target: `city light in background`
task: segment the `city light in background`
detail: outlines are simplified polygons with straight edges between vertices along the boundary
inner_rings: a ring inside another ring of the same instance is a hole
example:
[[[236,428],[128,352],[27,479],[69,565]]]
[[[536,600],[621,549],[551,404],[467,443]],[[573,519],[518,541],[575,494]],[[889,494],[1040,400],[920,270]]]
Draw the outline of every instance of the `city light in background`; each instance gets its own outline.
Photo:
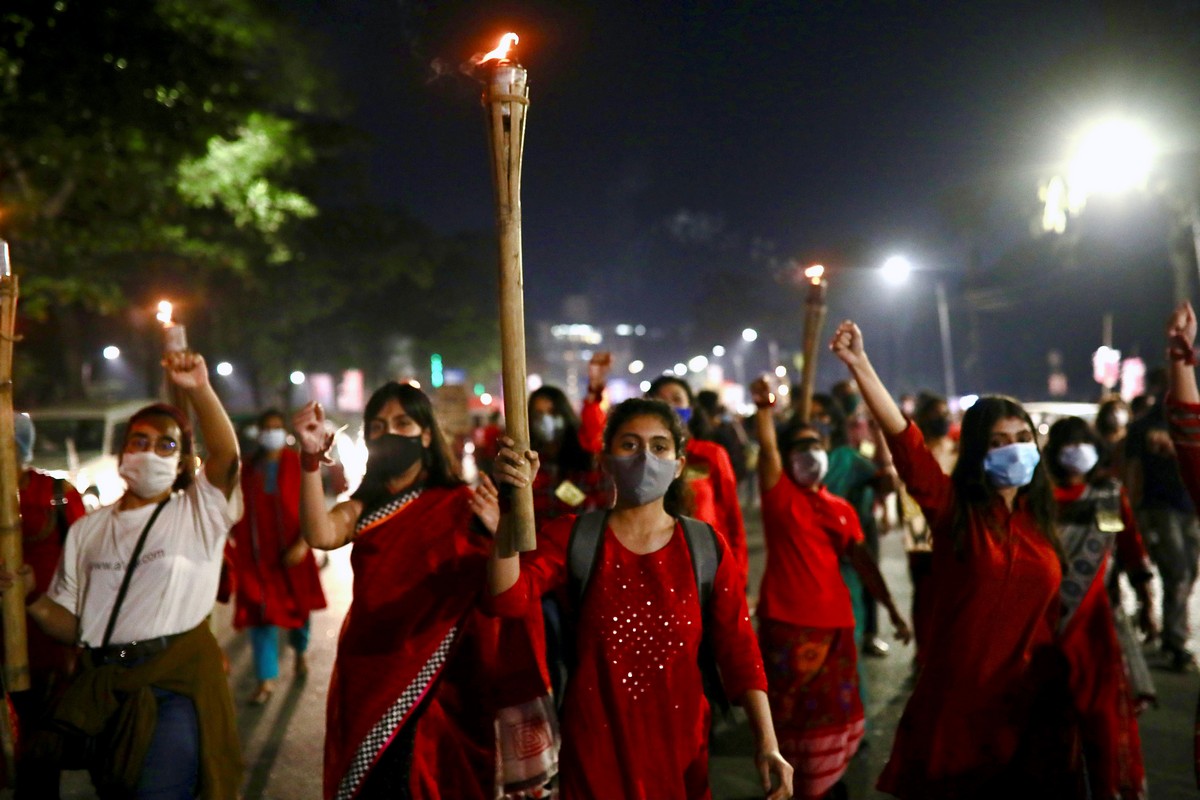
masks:
[[[742,331],[742,340],[748,343],[756,341],[758,337],[758,332],[752,328],[747,328]]]
[[[721,345],[717,345],[712,348],[712,356],[719,358],[724,356],[726,352],[725,347]]]
[[[110,344],[109,346],[105,347],[102,352],[103,358],[109,361],[113,361],[120,358],[121,352],[119,348]]]
[[[232,364],[227,361],[219,362],[216,367],[216,371],[219,376],[228,377],[232,375],[234,370]]]
[[[893,255],[885,260],[880,269],[880,273],[885,282],[892,285],[899,285],[907,282],[911,275],[913,267],[911,263],[906,257],[899,255]]]
[[[306,376],[304,372],[297,369],[290,374],[290,382],[294,385],[298,386],[303,384],[306,380]]]

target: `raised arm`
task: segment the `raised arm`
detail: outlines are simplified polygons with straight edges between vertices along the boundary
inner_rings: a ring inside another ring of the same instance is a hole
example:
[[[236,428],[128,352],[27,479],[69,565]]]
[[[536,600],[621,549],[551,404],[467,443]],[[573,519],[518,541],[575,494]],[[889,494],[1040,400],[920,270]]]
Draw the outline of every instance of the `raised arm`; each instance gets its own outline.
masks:
[[[1184,301],[1175,308],[1168,323],[1167,334],[1170,365],[1168,373],[1169,395],[1179,403],[1194,404],[1200,403],[1200,389],[1198,389],[1195,373],[1195,357],[1193,348],[1197,330],[1197,320],[1190,302]]]
[[[765,493],[777,485],[783,473],[783,467],[777,439],[773,409],[776,398],[766,377],[760,377],[751,384],[750,390],[752,399],[757,408],[755,419],[757,436],[760,448],[758,463],[758,472],[761,491]]]
[[[334,436],[326,431],[324,410],[319,403],[310,402],[293,416],[293,429],[300,445],[302,467],[299,514],[301,535],[306,543],[316,549],[332,551],[352,541],[355,527],[362,510],[362,503],[350,499],[328,510],[320,470],[321,465],[328,460],[327,454],[334,441]]]
[[[872,414],[885,435],[897,435],[907,427],[908,422],[876,373],[865,352],[861,330],[853,321],[846,320],[839,325],[830,343],[830,349],[847,366]]]
[[[210,382],[204,358],[200,354],[188,351],[166,353],[163,363],[170,380],[185,392],[195,411],[207,452],[203,467],[208,481],[229,497],[237,485],[240,460],[236,432]]]

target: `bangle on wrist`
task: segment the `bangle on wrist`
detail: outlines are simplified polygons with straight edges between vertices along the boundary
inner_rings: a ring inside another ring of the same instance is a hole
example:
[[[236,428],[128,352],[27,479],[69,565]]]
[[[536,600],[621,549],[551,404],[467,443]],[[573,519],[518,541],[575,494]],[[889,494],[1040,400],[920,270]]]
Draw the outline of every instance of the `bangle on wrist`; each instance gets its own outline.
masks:
[[[318,472],[322,466],[323,457],[323,453],[311,453],[306,451],[302,451],[300,457],[301,467],[304,472]]]

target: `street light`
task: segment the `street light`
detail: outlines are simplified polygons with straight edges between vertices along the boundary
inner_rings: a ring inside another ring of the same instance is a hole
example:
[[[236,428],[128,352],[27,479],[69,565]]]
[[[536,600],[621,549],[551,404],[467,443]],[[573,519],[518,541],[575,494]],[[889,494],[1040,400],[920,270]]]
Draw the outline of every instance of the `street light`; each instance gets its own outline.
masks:
[[[880,269],[881,275],[886,282],[894,286],[906,283],[910,277],[913,268],[911,262],[902,255],[893,255],[885,260]]]
[[[302,385],[306,379],[305,372],[297,370],[290,373],[290,382],[294,385]]]
[[[699,355],[689,360],[688,365],[689,369],[694,372],[701,372],[708,367],[708,358],[703,355]]]
[[[1146,129],[1140,124],[1129,119],[1111,118],[1095,123],[1081,136],[1067,172],[1068,188],[1072,194],[1077,194],[1084,202],[1089,195],[1101,193],[1115,194],[1145,188],[1157,154],[1157,147]]]
[[[103,357],[105,360],[112,361],[116,360],[120,358],[121,352],[118,347],[111,345],[105,347],[102,352]]]
[[[758,332],[752,328],[745,328],[742,333],[742,340],[749,343],[756,341],[758,337]]]
[[[226,361],[222,361],[216,365],[216,371],[219,376],[224,377],[228,377],[232,375],[234,370],[232,364]]]
[[[713,356],[719,358],[724,356],[726,352],[726,348],[721,345],[717,345],[713,347],[711,352]]]
[[[686,364],[681,362],[674,365],[673,372],[676,376],[681,377],[687,374],[688,368]]]
[[[644,370],[645,366],[644,362],[640,360],[634,360],[629,364],[628,369],[631,374],[638,374]]]

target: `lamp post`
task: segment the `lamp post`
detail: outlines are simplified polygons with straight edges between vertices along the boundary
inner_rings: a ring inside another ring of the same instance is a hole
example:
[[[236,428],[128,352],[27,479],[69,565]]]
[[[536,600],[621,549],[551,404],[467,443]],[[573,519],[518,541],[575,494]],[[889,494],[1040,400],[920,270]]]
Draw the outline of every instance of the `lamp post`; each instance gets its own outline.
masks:
[[[948,299],[945,281],[939,276],[934,282],[934,289],[941,344],[944,389],[947,399],[957,395],[954,371]],[[879,269],[881,278],[886,282],[897,287],[907,283],[915,269],[909,260],[903,256],[895,255],[888,258]]]

